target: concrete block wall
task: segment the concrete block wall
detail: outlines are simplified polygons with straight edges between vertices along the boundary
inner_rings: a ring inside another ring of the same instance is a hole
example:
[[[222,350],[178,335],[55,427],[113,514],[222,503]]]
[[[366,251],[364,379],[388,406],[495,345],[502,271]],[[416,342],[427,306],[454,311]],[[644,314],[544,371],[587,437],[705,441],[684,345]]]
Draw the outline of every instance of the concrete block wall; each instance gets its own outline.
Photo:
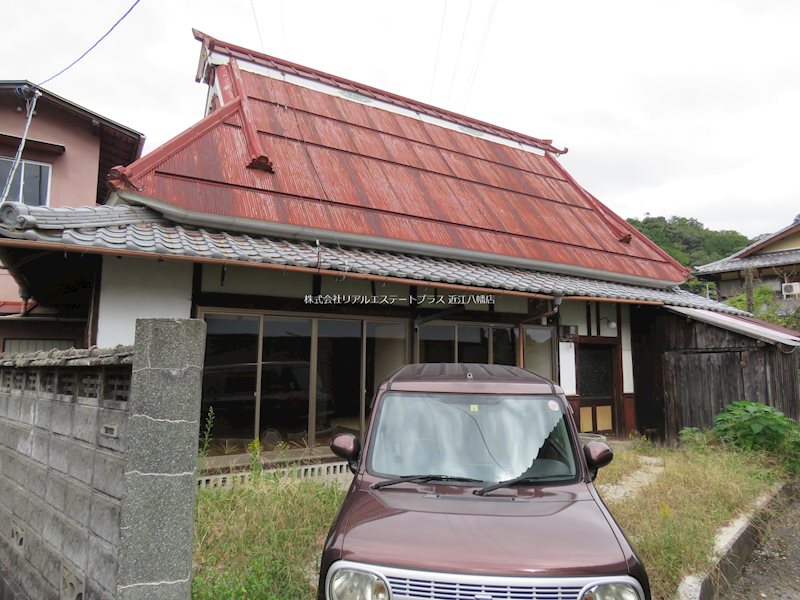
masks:
[[[151,319],[137,321],[135,346],[104,350],[95,349],[42,352],[26,355],[0,356],[0,599],[40,600],[183,599],[190,598],[191,554],[205,323],[197,320]]]

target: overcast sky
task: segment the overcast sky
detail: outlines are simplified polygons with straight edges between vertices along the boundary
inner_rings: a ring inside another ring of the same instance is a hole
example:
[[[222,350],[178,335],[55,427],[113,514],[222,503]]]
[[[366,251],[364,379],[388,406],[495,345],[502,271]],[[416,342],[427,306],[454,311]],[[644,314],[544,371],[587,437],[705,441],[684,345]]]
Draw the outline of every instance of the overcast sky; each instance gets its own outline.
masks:
[[[217,38],[262,51],[270,54],[475,117],[569,147],[561,161],[582,185],[622,217],[669,215],[695,217],[711,229],[736,229],[749,237],[783,228],[800,212],[800,41],[800,2],[774,0],[674,1],[667,2],[486,0],[322,1],[294,0],[142,0],[125,21],[88,56],[45,88],[147,135],[146,153],[202,118],[206,87],[194,81],[200,46],[192,37],[192,26]],[[134,0],[4,2],[0,41],[3,59],[0,79],[26,79],[39,83],[74,60],[121,16]]]

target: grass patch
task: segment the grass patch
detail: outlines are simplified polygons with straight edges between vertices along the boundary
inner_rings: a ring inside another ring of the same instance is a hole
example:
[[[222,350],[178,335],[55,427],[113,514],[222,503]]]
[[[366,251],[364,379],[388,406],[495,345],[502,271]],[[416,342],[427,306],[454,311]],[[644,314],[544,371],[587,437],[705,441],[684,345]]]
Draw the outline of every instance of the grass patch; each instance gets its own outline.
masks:
[[[286,478],[278,479],[266,478],[256,483],[242,485],[229,490],[199,489],[197,497],[192,594],[194,600],[228,599],[289,600],[311,600],[316,593],[316,580],[312,585],[306,577],[310,564],[321,550],[324,539],[344,496],[336,484]]]
[[[674,597],[681,580],[688,574],[706,571],[712,564],[715,535],[720,528],[739,514],[747,510],[756,498],[774,486],[779,478],[777,471],[769,466],[756,455],[721,449],[710,448],[705,450],[660,450],[656,453],[664,458],[665,472],[642,493],[608,504],[609,508],[647,568],[654,600],[661,600]]]
[[[641,464],[638,459],[639,453],[630,447],[616,446],[613,449],[614,457],[611,463],[607,466],[599,470],[595,483],[599,485],[613,485],[618,483],[624,478],[630,475],[640,468]]]
[[[290,600],[314,600],[316,587],[315,559],[344,496],[336,484],[307,480],[267,478],[257,483],[243,485],[229,490],[198,489],[192,596],[195,600],[225,599]],[[638,494],[607,504],[646,566],[652,586],[654,600],[672,599],[683,576],[705,570],[710,566],[715,533],[734,517],[748,509],[754,500],[779,482],[779,471],[755,454],[715,447],[669,450],[631,446],[616,448],[614,461],[598,473],[597,484],[614,485],[640,468],[639,455],[663,456],[665,472]]]

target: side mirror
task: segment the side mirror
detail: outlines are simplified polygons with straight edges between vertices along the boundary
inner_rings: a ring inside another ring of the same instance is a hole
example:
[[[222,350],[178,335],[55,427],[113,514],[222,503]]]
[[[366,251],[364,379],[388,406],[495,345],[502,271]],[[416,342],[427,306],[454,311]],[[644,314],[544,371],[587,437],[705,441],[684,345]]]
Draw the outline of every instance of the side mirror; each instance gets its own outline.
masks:
[[[360,441],[356,436],[350,433],[342,433],[335,436],[330,443],[330,447],[333,453],[341,458],[347,460],[349,468],[352,473],[356,473],[361,449]]]
[[[597,471],[601,468],[609,464],[613,458],[613,451],[608,445],[602,442],[593,441],[586,444],[583,448],[585,459],[590,472],[592,481],[594,481],[597,475]]]

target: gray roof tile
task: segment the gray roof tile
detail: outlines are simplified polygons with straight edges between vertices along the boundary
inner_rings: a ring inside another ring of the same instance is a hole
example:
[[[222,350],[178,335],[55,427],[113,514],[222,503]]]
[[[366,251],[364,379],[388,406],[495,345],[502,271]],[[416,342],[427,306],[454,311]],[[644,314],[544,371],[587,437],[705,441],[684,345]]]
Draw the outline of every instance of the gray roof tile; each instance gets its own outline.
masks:
[[[141,252],[168,256],[182,256],[309,267],[421,281],[457,283],[463,285],[550,295],[581,296],[663,303],[669,305],[733,313],[741,311],[677,288],[665,290],[512,267],[368,249],[322,245],[317,246],[301,240],[279,239],[241,233],[212,231],[171,222],[149,209],[129,206],[65,208],[25,207],[11,202],[0,206],[0,236],[43,242]]]
[[[800,249],[793,249],[783,251],[760,254],[757,254],[743,258],[728,257],[715,262],[700,266],[695,268],[695,272],[699,274],[708,274],[735,271],[739,271],[751,268],[762,268],[783,266],[800,264]]]

